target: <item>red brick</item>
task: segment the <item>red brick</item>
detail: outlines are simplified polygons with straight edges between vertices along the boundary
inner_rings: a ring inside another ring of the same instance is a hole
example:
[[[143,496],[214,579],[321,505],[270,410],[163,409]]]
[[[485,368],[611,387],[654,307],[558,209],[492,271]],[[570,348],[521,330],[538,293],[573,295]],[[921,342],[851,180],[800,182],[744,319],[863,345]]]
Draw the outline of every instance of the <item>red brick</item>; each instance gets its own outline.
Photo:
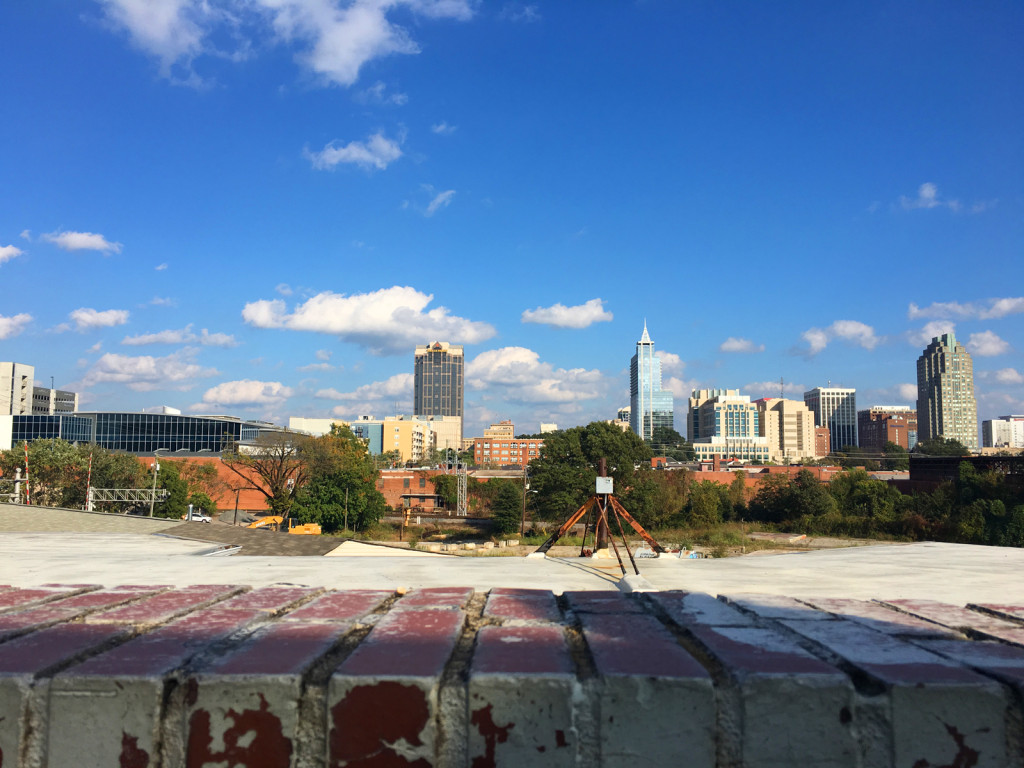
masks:
[[[392,610],[421,609],[463,609],[475,593],[472,588],[426,588],[413,591],[400,598],[395,604]]]
[[[1001,686],[954,661],[898,639],[851,622],[841,621],[785,621],[785,625],[837,656],[883,686],[888,698],[893,760],[894,765],[961,765],[963,745],[980,754],[999,754],[1005,749],[1007,694]]]
[[[94,592],[76,595],[67,599],[50,602],[22,611],[7,613],[0,616],[0,640],[82,616],[90,612],[127,602],[154,593],[150,591],[124,591]]]
[[[130,605],[88,616],[87,623],[106,623],[129,624],[145,627],[163,623],[173,618],[208,605],[216,601],[240,592],[238,588],[227,586],[184,588],[161,593]]]
[[[36,675],[56,665],[70,660],[80,654],[97,649],[117,638],[126,635],[127,628],[119,625],[93,626],[84,624],[62,624],[27,635],[3,644],[0,654],[0,675]]]
[[[446,610],[408,610],[389,614],[379,621],[369,635],[339,668],[338,674],[352,676],[366,676],[389,675],[407,677],[436,677],[441,674],[453,650],[462,628],[465,616],[461,612]]]
[[[472,662],[472,674],[572,674],[573,667],[563,629],[559,627],[539,626],[485,627],[477,633],[477,643]]]
[[[282,618],[288,621],[342,621],[347,622],[369,614],[387,599],[393,596],[393,592],[377,591],[346,590],[328,593],[295,610],[285,614]]]
[[[977,641],[973,642],[950,640],[922,640],[917,643],[930,651],[995,677],[1017,688],[1020,693],[1024,694],[1024,649],[996,642]]]
[[[608,591],[569,591],[564,593],[571,610],[576,613],[644,613],[643,608],[636,600],[626,597],[623,593]]]
[[[489,595],[484,612],[485,616],[512,621],[525,621],[558,622],[562,618],[554,595],[548,590],[519,590],[493,589]]]
[[[556,626],[517,626],[513,627],[485,627],[479,631],[470,671],[468,697],[469,719],[469,757],[473,765],[493,765],[570,766],[576,763],[577,732],[574,702],[578,688],[564,630]]]
[[[13,589],[0,592],[0,612],[20,609],[62,597],[78,593],[83,590],[77,589]]]
[[[328,766],[424,766],[434,764],[438,739],[438,715],[441,677],[459,638],[464,621],[463,612],[449,609],[394,611],[383,618],[331,678],[328,695]]]
[[[779,620],[783,619],[806,620],[833,620],[830,614],[817,610],[794,598],[782,596],[765,594],[741,594],[723,596],[729,603],[760,617]]]
[[[1001,604],[983,603],[981,604],[968,604],[968,608],[976,610],[985,611],[1013,620],[1019,621],[1024,621],[1024,605],[1013,605]]]
[[[203,673],[221,675],[297,675],[326,653],[350,627],[342,623],[274,623],[261,631],[243,647],[218,660]]]
[[[592,655],[598,675],[595,681],[598,691],[596,698],[602,766],[636,765],[641,755],[646,763],[673,765],[683,755],[695,765],[713,765],[715,760],[715,733],[716,703],[711,678],[707,671],[680,646],[672,635],[654,617],[642,615],[580,614],[583,634]]]
[[[146,676],[163,675],[179,667],[191,658],[213,644],[242,629],[263,616],[260,611],[220,610],[213,608],[192,614],[131,640],[72,669],[66,674],[78,676]]]
[[[920,637],[955,637],[960,635],[956,631],[922,619],[889,608],[880,603],[853,599],[830,599],[812,598],[803,601],[841,619],[847,619],[864,625],[877,631],[892,635]]]
[[[229,598],[218,604],[217,608],[236,610],[256,610],[269,613],[277,613],[295,603],[322,592],[323,588],[301,587],[265,587],[246,592]]]
[[[673,621],[679,624],[713,626],[754,626],[754,620],[751,616],[705,593],[660,592],[658,593],[648,593],[647,597],[663,609]]]
[[[1020,625],[988,614],[940,602],[924,600],[888,600],[883,603],[908,613],[945,626],[991,638],[1003,639],[1014,643],[1013,637],[1021,630]],[[1019,636],[1024,639],[1024,632]]]

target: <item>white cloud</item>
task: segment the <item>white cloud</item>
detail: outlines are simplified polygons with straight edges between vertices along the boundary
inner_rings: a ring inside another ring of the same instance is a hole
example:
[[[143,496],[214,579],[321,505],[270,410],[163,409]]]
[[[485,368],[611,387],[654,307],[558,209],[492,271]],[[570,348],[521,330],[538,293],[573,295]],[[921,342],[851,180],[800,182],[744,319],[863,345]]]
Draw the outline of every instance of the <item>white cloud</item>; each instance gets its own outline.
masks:
[[[536,4],[525,4],[524,3],[506,3],[499,14],[499,18],[515,22],[522,22],[526,23],[539,21],[541,17]]]
[[[779,397],[780,393],[780,381],[759,381],[749,383],[744,386],[741,391],[749,395],[752,399],[758,399],[762,397],[775,398]],[[798,399],[802,400],[802,395],[806,388],[803,384],[783,381],[781,385],[783,395],[798,395]]]
[[[901,399],[908,401],[916,401],[918,394],[918,388],[916,384],[912,383],[900,383],[897,388],[898,393]]]
[[[992,373],[996,381],[1002,384],[1013,384],[1015,385],[1024,384],[1024,375],[1013,368],[1003,368]]]
[[[917,347],[927,346],[932,340],[945,334],[955,332],[955,323],[951,321],[941,320],[935,320],[927,323],[919,331],[911,331],[907,333],[907,337],[910,344]]]
[[[190,61],[202,51],[205,32],[203,24],[209,21],[209,7],[207,3],[193,0],[100,0],[111,22],[127,31],[132,42],[137,48],[156,57],[160,62],[161,75],[170,78],[173,65],[180,60]]]
[[[29,323],[33,320],[32,316],[26,313],[21,313],[11,316],[6,316],[0,315],[0,339],[4,339],[11,338],[20,334]]]
[[[69,317],[75,324],[76,330],[83,331],[94,328],[113,327],[127,323],[130,313],[126,310],[113,309],[101,311],[90,308],[80,308],[69,313]]]
[[[1000,318],[1008,315],[1015,314],[1024,313],[1024,297],[1015,297],[1009,298],[992,299],[989,307],[981,311],[978,315],[980,319],[991,319]]]
[[[126,337],[121,341],[121,345],[136,346],[155,344],[170,344],[199,343],[205,346],[226,347],[235,347],[237,343],[233,336],[222,333],[211,333],[206,329],[202,329],[199,335],[192,331],[192,325],[190,324],[184,328],[164,330],[159,332]]]
[[[320,389],[314,395],[319,398],[348,401],[387,401],[388,405],[398,399],[411,404],[414,385],[414,376],[408,372],[394,375],[383,381],[362,385],[352,392],[342,392],[334,388]]]
[[[391,93],[385,93],[386,89],[385,83],[378,81],[373,85],[358,94],[357,100],[365,103],[400,106],[404,105],[408,102],[408,98],[407,94],[399,92]]]
[[[62,249],[67,251],[92,250],[108,253],[120,253],[122,249],[122,243],[108,241],[103,235],[89,232],[56,232],[42,235],[42,239],[55,244]]]
[[[193,86],[204,82],[192,69],[193,60],[207,55],[240,62],[263,46],[263,38],[271,36],[278,42],[297,49],[296,60],[320,77],[327,84],[349,86],[357,81],[361,68],[370,61],[392,54],[416,54],[421,50],[405,28],[390,21],[389,14],[402,8],[422,17],[465,21],[472,17],[476,0],[222,0],[100,0],[113,27],[125,30],[134,46],[158,59],[162,76]]]
[[[315,355],[316,359],[324,362],[329,361],[332,355],[332,351],[320,349],[316,351]]]
[[[600,371],[580,368],[569,369],[555,368],[549,363],[541,362],[537,353],[529,349],[521,347],[506,347],[481,353],[466,365],[466,386],[471,389],[502,393],[501,397],[507,402],[518,403],[565,403],[597,398],[605,393],[608,385]]]
[[[364,294],[343,295],[325,291],[298,305],[289,313],[283,300],[258,300],[245,305],[241,315],[248,324],[262,328],[276,328],[333,334],[345,341],[365,347],[375,354],[409,353],[415,345],[438,339],[450,340],[455,343],[477,343],[493,337],[497,333],[491,325],[451,315],[446,307],[427,308],[434,297],[409,287],[396,286]]]
[[[937,186],[933,183],[927,182],[920,185],[917,197],[912,199],[905,196],[899,197],[899,203],[904,210],[925,209],[930,209],[938,207],[946,207],[956,211],[961,207],[958,200],[943,200],[939,195]]]
[[[85,351],[92,354],[98,353],[102,348],[102,342],[97,342]]]
[[[19,236],[27,241],[31,241],[31,231],[28,229],[23,229]]]
[[[848,320],[838,320],[825,329],[817,328],[810,328],[800,336],[809,345],[806,354],[813,356],[824,350],[831,341],[838,338],[871,351],[880,341],[872,327],[858,321]]]
[[[759,345],[747,339],[734,337],[730,337],[719,346],[721,352],[736,353],[756,353],[763,352],[765,348],[763,344]]]
[[[304,366],[300,366],[297,370],[305,372],[312,372],[317,371],[322,372],[335,370],[335,367],[329,363],[323,362],[321,363],[312,363]]]
[[[310,159],[314,168],[320,170],[330,170],[343,163],[356,165],[367,170],[374,168],[381,170],[386,169],[389,164],[402,156],[402,152],[399,143],[385,137],[380,133],[375,133],[366,142],[352,141],[343,146],[337,146],[335,142],[331,142],[320,151],[314,153],[306,152],[306,156]]]
[[[554,327],[580,329],[585,328],[597,322],[608,322],[613,320],[613,313],[605,310],[602,298],[594,298],[580,305],[572,306],[567,306],[557,303],[549,307],[541,307],[531,310],[525,310],[521,316],[521,322],[526,323],[546,324]]]
[[[135,357],[111,353],[102,355],[83,377],[82,385],[89,386],[99,383],[113,383],[122,384],[135,391],[149,391],[161,389],[187,390],[193,386],[196,378],[211,376],[217,373],[215,369],[201,367],[194,360],[197,349],[185,348],[163,357],[143,356]]]
[[[283,296],[291,296],[293,293],[293,289],[286,283],[279,283],[275,288],[276,292]]]
[[[936,302],[923,308],[913,303],[909,305],[907,317],[911,320],[930,317],[944,319],[962,318],[995,319],[1014,314],[1024,313],[1024,297],[1008,297],[991,299],[975,303],[943,302]]]
[[[431,200],[424,213],[425,216],[430,217],[440,209],[448,206],[457,192],[454,190],[447,190],[439,193]]]
[[[7,246],[0,246],[0,264],[12,259],[23,254],[25,252],[13,245],[9,245]]]
[[[148,303],[151,305],[156,306],[173,307],[177,305],[176,300],[168,297],[162,297],[156,296]]]
[[[255,380],[238,380],[221,383],[203,393],[202,401],[203,405],[279,405],[294,394],[293,389],[278,382],[267,382]]]
[[[685,363],[679,355],[666,351],[660,351],[655,354],[660,360],[663,373],[674,372],[681,373],[685,367]]]
[[[168,267],[167,263],[162,263],[154,267],[155,271],[163,271],[167,269]]]
[[[457,130],[457,126],[450,125],[445,121],[432,125],[432,132],[439,135],[451,135]]]
[[[1010,349],[1010,344],[991,331],[984,331],[977,333],[971,334],[970,338],[966,345],[967,348],[972,354],[984,357],[995,356],[1007,353]]]

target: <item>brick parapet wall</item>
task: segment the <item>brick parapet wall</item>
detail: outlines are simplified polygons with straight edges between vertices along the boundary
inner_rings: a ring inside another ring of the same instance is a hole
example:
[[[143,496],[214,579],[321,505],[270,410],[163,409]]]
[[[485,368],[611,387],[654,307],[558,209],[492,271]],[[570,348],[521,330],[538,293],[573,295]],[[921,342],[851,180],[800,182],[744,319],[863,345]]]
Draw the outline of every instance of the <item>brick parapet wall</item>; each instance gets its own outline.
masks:
[[[148,766],[468,766],[684,764],[688,766],[1024,766],[1024,599],[1018,605],[954,605],[918,600],[796,599],[756,594],[569,592],[559,596],[543,590],[446,588],[409,591],[339,591],[293,586],[259,588],[48,585],[36,588],[0,588],[0,768],[77,765]]]

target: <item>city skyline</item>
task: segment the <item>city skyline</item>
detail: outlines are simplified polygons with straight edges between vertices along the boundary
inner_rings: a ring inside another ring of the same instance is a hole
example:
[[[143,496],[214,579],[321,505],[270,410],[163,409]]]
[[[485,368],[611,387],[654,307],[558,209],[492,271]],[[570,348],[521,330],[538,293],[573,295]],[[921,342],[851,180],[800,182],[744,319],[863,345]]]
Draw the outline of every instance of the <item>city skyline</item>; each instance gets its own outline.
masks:
[[[8,288],[0,305],[0,359],[33,364],[39,381],[82,393],[81,408],[139,410],[167,404],[188,413],[226,413],[287,423],[287,418],[413,412],[413,378],[408,358],[415,345],[438,339],[465,346],[465,435],[507,417],[525,433],[548,421],[565,427],[613,417],[630,399],[626,356],[645,317],[655,338],[680,433],[692,389],[735,388],[754,399],[831,386],[856,388],[858,406],[916,403],[915,360],[931,338],[954,331],[973,357],[979,422],[1024,410],[1024,229],[1024,55],[1024,7],[1005,1],[977,9],[946,1],[924,6],[869,3],[853,8],[690,8],[659,1],[637,4],[410,2],[363,5],[365,24],[355,24],[349,0],[167,1],[163,16],[128,0],[41,1],[0,7],[0,45],[12,63],[0,89],[9,117],[0,124],[0,277]]]

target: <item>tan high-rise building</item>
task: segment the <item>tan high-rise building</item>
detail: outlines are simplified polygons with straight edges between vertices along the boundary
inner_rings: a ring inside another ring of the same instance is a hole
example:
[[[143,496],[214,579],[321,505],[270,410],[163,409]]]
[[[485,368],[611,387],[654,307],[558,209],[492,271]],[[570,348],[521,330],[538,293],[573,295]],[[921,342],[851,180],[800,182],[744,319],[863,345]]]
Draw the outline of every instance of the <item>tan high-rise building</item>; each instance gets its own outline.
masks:
[[[938,437],[957,440],[972,451],[978,450],[978,434],[977,407],[974,390],[972,357],[963,345],[956,340],[954,333],[948,333],[932,339],[917,361],[918,398],[917,402],[918,440],[922,441]]]
[[[0,415],[31,415],[33,411],[34,377],[34,366],[10,362],[0,362]]]
[[[457,427],[457,437],[454,430],[443,429],[437,447],[440,451],[450,447],[459,451],[462,443],[462,420],[464,416],[464,350],[462,345],[456,345],[445,342],[436,341],[430,344],[417,345],[414,356],[414,390],[413,415],[418,416],[445,417],[446,421],[451,420],[449,426]]]
[[[687,440],[691,443],[701,438],[711,436],[702,433],[699,412],[700,407],[706,402],[710,401],[720,396],[739,396],[739,389],[701,389],[692,391],[688,401],[687,422]]]
[[[767,438],[770,460],[780,463],[791,463],[810,458],[817,458],[815,439],[815,423],[814,414],[804,402],[779,398],[764,398],[756,401],[759,413],[759,425],[760,435]]]

